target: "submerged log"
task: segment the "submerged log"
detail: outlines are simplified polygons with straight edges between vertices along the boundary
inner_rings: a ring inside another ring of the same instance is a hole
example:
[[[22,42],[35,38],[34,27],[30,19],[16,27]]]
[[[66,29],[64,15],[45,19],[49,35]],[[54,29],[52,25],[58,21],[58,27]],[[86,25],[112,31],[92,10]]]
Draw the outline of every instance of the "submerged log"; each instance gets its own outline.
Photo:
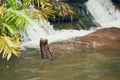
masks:
[[[52,55],[49,48],[48,44],[48,40],[43,38],[40,38],[40,48],[41,56],[42,60],[44,58],[51,58],[52,56]]]

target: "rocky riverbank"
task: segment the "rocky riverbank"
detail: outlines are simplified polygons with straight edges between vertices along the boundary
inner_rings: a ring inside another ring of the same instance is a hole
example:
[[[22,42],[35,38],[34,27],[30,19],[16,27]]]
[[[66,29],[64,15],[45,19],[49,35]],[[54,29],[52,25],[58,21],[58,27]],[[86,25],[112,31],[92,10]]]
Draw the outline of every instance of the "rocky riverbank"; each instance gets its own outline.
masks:
[[[112,27],[114,28],[107,28],[99,30],[93,33],[83,37],[78,37],[70,40],[59,42],[57,42],[50,44],[50,49],[53,54],[59,53],[62,54],[71,54],[80,53],[82,51],[97,50],[120,50],[120,28],[116,28]]]

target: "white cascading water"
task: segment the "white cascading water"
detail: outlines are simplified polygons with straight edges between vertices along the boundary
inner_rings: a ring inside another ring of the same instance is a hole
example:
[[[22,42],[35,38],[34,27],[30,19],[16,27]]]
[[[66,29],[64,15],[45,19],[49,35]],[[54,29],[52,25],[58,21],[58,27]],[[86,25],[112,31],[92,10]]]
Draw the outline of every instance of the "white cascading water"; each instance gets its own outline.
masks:
[[[87,8],[90,12],[96,21],[96,22],[101,23],[99,24],[103,27],[119,27],[120,29],[120,11],[115,9],[115,6],[113,6],[111,0],[89,0],[87,3]]]
[[[96,30],[79,30],[81,31],[77,30],[54,30],[52,25],[50,25],[50,23],[45,20],[43,20],[41,19],[40,21],[34,20],[30,23],[32,24],[29,24],[27,28],[25,33],[22,33],[23,40],[24,40],[22,44],[20,45],[23,47],[38,48],[39,48],[39,42],[41,37],[43,38],[47,38],[49,42],[49,43],[56,42],[69,39],[72,38],[80,36],[84,36],[91,33],[95,31]]]
[[[40,21],[34,20],[28,25],[26,32],[22,34],[23,36],[24,41],[23,42],[21,45],[23,47],[39,48],[39,41],[41,37],[46,38],[48,39],[49,43],[65,40],[76,37],[84,36],[93,32],[97,30],[98,28],[97,29],[83,30],[54,30],[52,25],[50,25],[50,23],[45,20],[43,20],[41,19]],[[88,9],[96,21],[102,25],[101,29],[102,28],[113,27],[120,27],[120,15],[119,11],[115,11],[114,5],[113,7],[112,4],[110,1],[111,0],[89,0],[86,5]]]

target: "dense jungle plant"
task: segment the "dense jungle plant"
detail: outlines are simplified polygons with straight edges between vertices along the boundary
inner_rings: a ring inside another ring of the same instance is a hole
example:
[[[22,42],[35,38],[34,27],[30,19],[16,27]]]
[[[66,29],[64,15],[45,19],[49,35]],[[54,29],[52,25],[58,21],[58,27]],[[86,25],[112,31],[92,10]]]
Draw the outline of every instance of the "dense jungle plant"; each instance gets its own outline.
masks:
[[[19,42],[20,44],[20,38],[18,32],[19,28],[21,30],[25,29],[25,25],[27,24],[28,20],[23,12],[21,12],[17,10],[15,10],[19,8],[20,10],[21,5],[19,6],[17,5],[17,1],[15,0],[0,0],[0,55],[2,55],[2,58],[6,58],[8,61],[12,55],[13,54],[18,57],[20,56],[20,47]]]
[[[58,1],[53,1],[52,3],[54,7],[53,9],[55,12],[55,17],[59,19],[58,22],[60,19],[60,18],[64,20],[67,16],[67,19],[69,16],[72,22],[73,18],[74,17],[72,17],[74,13],[73,11],[68,4]]]
[[[26,10],[25,12],[24,8],[29,8],[30,6],[34,8],[34,10],[32,11],[35,16],[31,15],[34,17],[47,19],[51,17],[54,17],[55,19],[55,15],[57,15],[61,17],[63,16],[64,17],[69,14],[70,15],[72,15],[72,10],[71,12],[70,8],[65,5],[61,4],[57,7],[57,4],[55,5],[48,0],[0,0],[0,55],[2,55],[2,58],[5,59],[9,60],[10,59],[12,55],[16,55],[14,56],[20,57],[20,41],[21,39],[19,33],[20,30],[25,30],[26,28],[26,26],[30,21],[27,15],[26,14]]]
[[[19,32],[17,31],[22,30],[24,30],[26,26],[26,25],[29,21],[29,19],[26,15],[24,11],[22,9],[26,7],[30,4],[34,5],[33,3],[34,1],[38,1],[38,0],[18,0],[20,1],[16,0],[0,0],[0,53],[2,56],[2,58],[4,58],[8,60],[11,58],[12,54],[13,54],[18,57],[20,57],[20,39]],[[40,7],[40,5],[43,10],[44,8],[44,6],[47,5],[49,5],[45,3],[44,0],[39,0],[39,1],[40,2],[35,2],[35,6],[36,4],[37,3],[39,4],[36,6]]]
[[[8,60],[11,58],[12,54],[18,57],[20,57],[20,38],[18,30],[24,30],[26,25],[29,21],[29,19],[28,19],[23,11],[19,11],[15,9],[17,9],[17,6],[13,6],[13,4],[9,6],[7,6],[7,1],[11,1],[13,0],[8,0],[3,4],[1,4],[0,9],[0,55],[2,55],[3,60],[4,58]]]
[[[29,7],[27,6],[35,8],[31,10],[33,11],[29,11],[32,13],[32,16],[39,19],[40,18],[46,19],[46,20],[51,17],[54,17],[53,5],[49,3],[51,2],[48,0],[20,0],[20,3],[23,5],[21,6],[23,9],[23,6],[26,7],[24,6]]]

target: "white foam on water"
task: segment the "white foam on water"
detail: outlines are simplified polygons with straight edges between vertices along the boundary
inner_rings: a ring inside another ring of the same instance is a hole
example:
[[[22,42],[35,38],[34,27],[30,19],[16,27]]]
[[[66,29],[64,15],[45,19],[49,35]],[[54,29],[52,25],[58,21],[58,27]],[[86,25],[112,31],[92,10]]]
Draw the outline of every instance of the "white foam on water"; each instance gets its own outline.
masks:
[[[88,34],[92,33],[97,30],[98,28],[94,29],[86,30],[54,30],[52,25],[48,22],[46,20],[42,20],[42,18],[40,21],[36,20],[32,20],[31,24],[29,24],[27,28],[25,33],[22,33],[23,39],[24,40],[21,44],[22,47],[28,47],[35,48],[39,48],[39,42],[41,37],[46,38],[48,39],[49,43],[61,41],[66,40],[71,38],[84,36]],[[119,27],[120,29],[120,11],[116,10],[115,12],[115,8],[112,4],[110,0],[89,0],[86,5],[87,7],[87,8],[90,12],[94,18],[96,22],[101,23],[99,24],[103,27],[100,28],[99,29],[110,27]]]
[[[86,5],[88,10],[89,10],[92,15],[96,21],[96,22],[100,23],[101,26],[106,28],[107,27],[116,27],[120,28],[120,11],[119,10],[115,10],[115,6],[113,6],[111,0],[90,0],[86,3],[88,4]]]
[[[49,43],[49,44],[53,42],[56,42],[65,40],[76,37],[84,36],[91,33],[95,31],[95,30],[90,29],[92,30],[54,30],[52,25],[50,25],[50,23],[45,20],[40,19],[42,20],[39,21],[33,20],[31,24],[29,24],[27,28],[25,33],[22,34],[23,40],[24,40],[21,44],[22,47],[38,48],[39,48],[39,42],[41,37],[46,38],[48,39]]]

